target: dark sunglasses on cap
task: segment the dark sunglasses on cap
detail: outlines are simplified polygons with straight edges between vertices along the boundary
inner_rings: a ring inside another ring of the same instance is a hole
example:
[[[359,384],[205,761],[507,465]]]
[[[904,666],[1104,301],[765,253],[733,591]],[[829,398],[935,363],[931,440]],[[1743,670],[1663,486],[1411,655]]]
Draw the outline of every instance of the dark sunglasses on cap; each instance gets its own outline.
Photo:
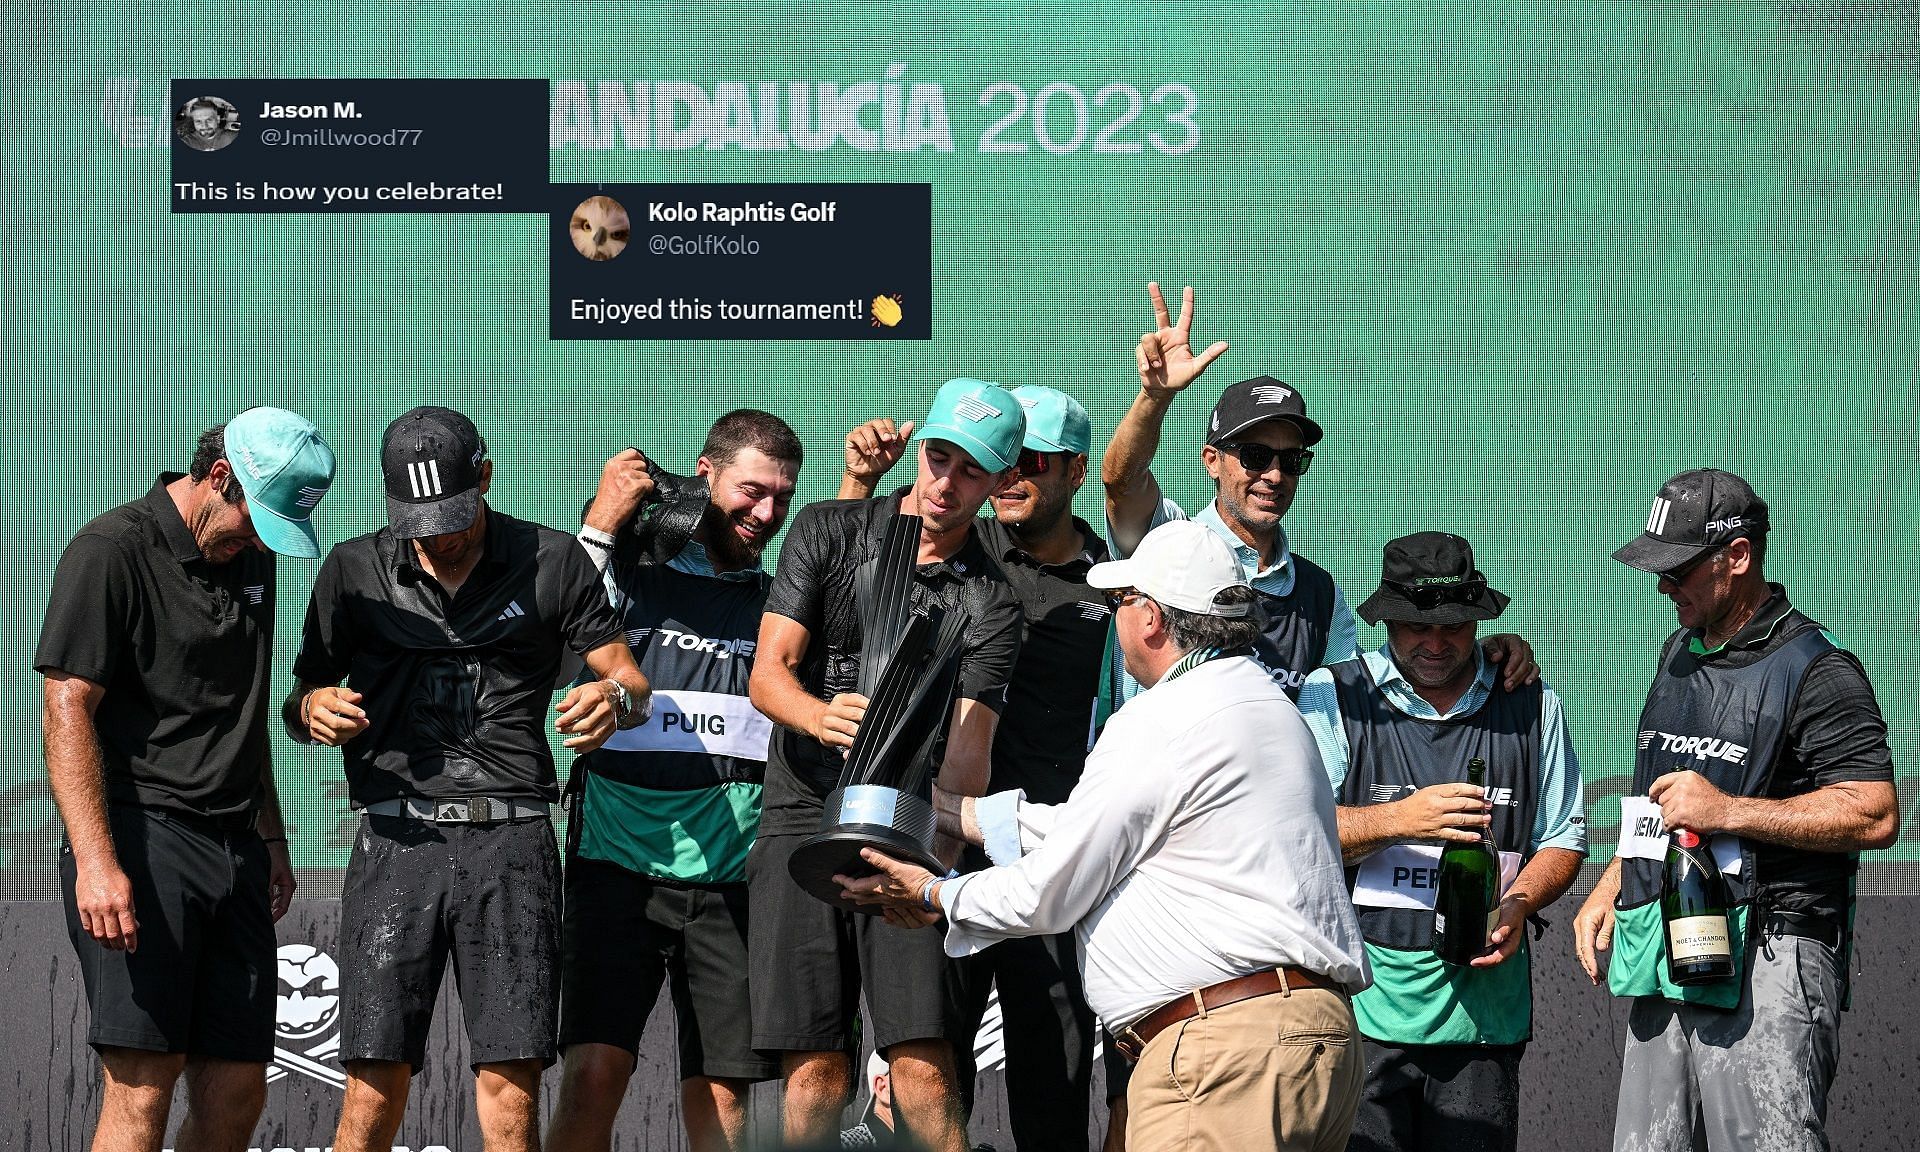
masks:
[[[1140,598],[1146,598],[1145,594],[1134,588],[1102,589],[1102,596],[1109,606],[1116,611],[1126,603],[1133,599]]]
[[[1424,584],[1418,585],[1395,582],[1389,582],[1408,602],[1421,611],[1428,611],[1447,603],[1470,605],[1479,602],[1486,592],[1487,584],[1485,578],[1477,576],[1460,582],[1448,584]]]
[[[1054,467],[1055,457],[1064,457],[1067,452],[1049,453],[1023,448],[1018,455],[1015,466],[1016,472],[1024,476],[1037,476],[1045,474]]]
[[[1257,442],[1227,442],[1216,446],[1220,451],[1234,454],[1244,469],[1253,474],[1265,473],[1278,460],[1280,471],[1286,475],[1299,477],[1308,471],[1314,458],[1314,452],[1304,448],[1277,449]]]

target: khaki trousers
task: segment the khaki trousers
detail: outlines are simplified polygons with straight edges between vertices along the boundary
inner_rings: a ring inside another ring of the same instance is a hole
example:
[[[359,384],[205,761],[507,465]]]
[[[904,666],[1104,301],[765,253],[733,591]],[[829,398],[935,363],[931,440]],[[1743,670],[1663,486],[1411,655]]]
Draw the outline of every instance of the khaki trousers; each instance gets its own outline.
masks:
[[[1249,1152],[1266,1149],[1306,1152],[1340,1152],[1345,1149],[1364,1082],[1365,1061],[1349,999],[1340,993],[1304,988],[1247,1000],[1192,1017],[1161,1032],[1147,1045],[1133,1073],[1128,1092],[1127,1146],[1131,1152]]]

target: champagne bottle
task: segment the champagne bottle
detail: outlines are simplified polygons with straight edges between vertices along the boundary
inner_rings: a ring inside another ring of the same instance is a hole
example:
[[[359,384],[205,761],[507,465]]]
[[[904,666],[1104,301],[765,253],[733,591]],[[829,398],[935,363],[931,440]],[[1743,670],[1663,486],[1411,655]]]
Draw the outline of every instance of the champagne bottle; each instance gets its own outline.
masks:
[[[1463,965],[1485,952],[1489,937],[1499,924],[1499,858],[1488,833],[1484,832],[1473,842],[1448,842],[1441,856],[1437,878],[1432,948],[1446,963]],[[1468,783],[1484,788],[1486,764],[1477,756],[1468,761]]]
[[[1711,853],[1697,834],[1685,829],[1670,830],[1662,882],[1661,909],[1665,929],[1669,978],[1674,985],[1700,984],[1732,978],[1733,970],[1728,911],[1729,901],[1725,881]]]

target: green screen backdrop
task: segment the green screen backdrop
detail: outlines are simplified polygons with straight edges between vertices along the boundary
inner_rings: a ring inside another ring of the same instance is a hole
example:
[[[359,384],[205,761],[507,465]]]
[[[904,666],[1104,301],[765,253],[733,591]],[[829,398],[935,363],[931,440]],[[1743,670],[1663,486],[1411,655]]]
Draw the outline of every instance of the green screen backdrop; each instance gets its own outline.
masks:
[[[1738,470],[1774,505],[1770,573],[1860,656],[1879,687],[1913,827],[1920,707],[1915,701],[1916,341],[1920,294],[1920,18],[1905,4],[1183,4],[1146,16],[1139,5],[711,4],[685,9],[523,1],[509,5],[92,4],[12,0],[0,15],[0,420],[0,896],[51,897],[59,827],[45,784],[32,653],[56,556],[79,524],[186,463],[195,433],[256,402],[290,406],[315,419],[338,449],[343,475],[318,516],[327,542],[382,522],[376,439],[387,420],[418,402],[460,406],[491,441],[500,508],[569,526],[606,456],[629,443],[687,469],[710,419],[736,405],[767,407],[794,423],[809,448],[800,498],[832,494],[844,429],[869,416],[919,417],[938,382],[957,374],[1066,388],[1093,413],[1097,452],[1135,391],[1131,346],[1151,324],[1144,283],[1197,287],[1196,344],[1228,339],[1233,349],[1175,409],[1156,472],[1189,509],[1209,498],[1197,451],[1210,402],[1228,381],[1267,372],[1301,388],[1329,435],[1286,523],[1295,547],[1334,572],[1355,604],[1374,586],[1382,542],[1414,529],[1466,535],[1566,703],[1585,776],[1596,856],[1608,855],[1645,688],[1674,614],[1651,580],[1607,558],[1640,528],[1660,481],[1690,465]],[[934,299],[931,342],[549,343],[546,220],[537,216],[175,216],[169,213],[169,78],[183,76],[550,78],[554,181],[930,181],[934,192]],[[337,754],[293,746],[276,729],[274,751],[298,862],[323,893],[351,844]],[[285,690],[314,564],[282,560],[275,690]],[[1916,891],[1913,840],[1868,860],[1863,891]],[[1099,521],[1097,479],[1078,511]]]

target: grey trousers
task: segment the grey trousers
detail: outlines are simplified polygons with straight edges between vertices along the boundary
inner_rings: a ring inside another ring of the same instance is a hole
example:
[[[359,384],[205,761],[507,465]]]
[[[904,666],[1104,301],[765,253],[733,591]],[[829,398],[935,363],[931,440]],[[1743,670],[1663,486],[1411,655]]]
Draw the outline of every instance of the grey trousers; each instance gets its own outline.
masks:
[[[1732,1012],[1675,1004],[1657,996],[1637,997],[1631,1011],[1616,1116],[1614,1152],[1732,1152],[1763,1148],[1771,1152],[1827,1152],[1826,1103],[1837,1060],[1842,984],[1836,954],[1823,943],[1793,936],[1768,935],[1754,952],[1739,1004]]]

